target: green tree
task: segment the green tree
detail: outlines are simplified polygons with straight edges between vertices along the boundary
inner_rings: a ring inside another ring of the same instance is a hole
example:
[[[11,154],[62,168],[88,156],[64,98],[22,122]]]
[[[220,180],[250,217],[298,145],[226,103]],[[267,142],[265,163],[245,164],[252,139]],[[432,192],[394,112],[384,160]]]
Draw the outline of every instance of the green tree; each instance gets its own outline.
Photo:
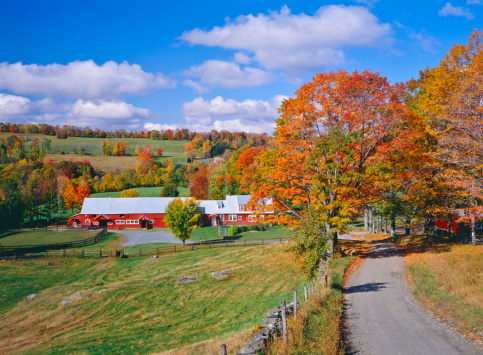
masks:
[[[123,190],[120,197],[123,198],[139,197],[139,196],[138,192],[134,189],[126,189],[128,190]]]
[[[163,188],[159,195],[159,197],[177,197],[179,196],[179,192],[176,185],[172,182],[168,182]]]
[[[199,202],[193,199],[187,199],[183,202],[181,198],[177,198],[168,204],[165,214],[164,222],[168,225],[170,231],[174,234],[176,238],[183,241],[183,245],[185,245],[185,241],[190,238],[191,232],[196,228],[198,228],[197,222],[201,215],[198,211]]]

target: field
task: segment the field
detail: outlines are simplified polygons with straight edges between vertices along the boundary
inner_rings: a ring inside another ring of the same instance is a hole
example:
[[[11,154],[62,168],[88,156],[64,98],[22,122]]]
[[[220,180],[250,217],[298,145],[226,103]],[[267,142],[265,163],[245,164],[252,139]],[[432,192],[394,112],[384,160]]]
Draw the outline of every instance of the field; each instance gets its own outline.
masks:
[[[162,191],[163,187],[145,187],[141,188],[134,188],[138,193],[140,198],[141,197],[159,197],[160,192]],[[108,198],[110,197],[115,198],[119,198],[121,195],[122,191],[118,191],[116,192],[95,193],[90,196],[96,198]],[[188,189],[186,188],[182,188],[178,187],[178,191],[180,196],[186,196]]]
[[[142,258],[91,260],[73,259],[18,261],[0,263],[0,346],[3,354],[56,354],[60,353],[99,354],[146,354],[193,345],[192,352],[203,342],[203,348],[210,341],[218,354],[221,341],[228,344],[230,351],[238,351],[247,339],[236,334],[247,334],[265,315],[268,308],[279,305],[282,298],[291,299],[294,290],[302,285],[303,279],[290,254],[285,252],[281,244],[243,248],[207,249],[173,255],[166,255],[154,260]],[[228,278],[215,280],[210,273],[238,267],[228,273]],[[72,302],[62,305],[62,300],[78,292],[86,293]],[[196,275],[195,282],[175,283],[179,278]],[[30,302],[24,297],[35,292],[42,292]]]
[[[0,138],[6,138],[12,135],[26,139],[37,138],[41,144],[43,137],[51,140],[52,149],[57,153],[47,155],[54,161],[66,160],[71,156],[76,160],[81,161],[85,159],[91,161],[92,165],[97,166],[101,169],[108,169],[118,167],[122,170],[126,168],[135,167],[137,162],[137,157],[135,154],[135,150],[137,143],[142,149],[147,144],[156,149],[161,145],[164,151],[163,155],[160,159],[170,158],[175,163],[185,163],[184,148],[188,141],[153,140],[144,138],[112,138],[113,143],[124,141],[129,144],[129,153],[133,157],[126,157],[104,156],[99,154],[102,153],[102,144],[103,138],[69,137],[66,139],[58,139],[54,136],[48,136],[40,134],[14,134],[6,132],[0,132]],[[80,143],[88,143],[87,151],[89,155],[75,154],[79,151]],[[27,146],[31,144],[27,141],[23,143]],[[64,154],[59,153],[63,150]]]
[[[483,246],[453,244],[444,239],[432,239],[421,236],[404,237],[401,242],[407,253],[406,260],[410,278],[410,283],[417,298],[439,317],[448,321],[472,338],[483,340]]]
[[[40,245],[60,243],[76,241],[91,238],[98,232],[94,231],[70,230],[66,231],[38,230],[36,231],[31,231],[18,233],[0,238],[0,245],[9,246],[36,245]]]

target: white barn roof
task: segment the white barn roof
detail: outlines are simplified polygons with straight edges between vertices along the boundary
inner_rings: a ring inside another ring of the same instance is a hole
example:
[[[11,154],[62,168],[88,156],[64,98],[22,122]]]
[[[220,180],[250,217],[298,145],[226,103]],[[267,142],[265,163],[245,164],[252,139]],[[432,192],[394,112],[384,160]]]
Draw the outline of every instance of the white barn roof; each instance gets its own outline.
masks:
[[[132,214],[155,213],[164,213],[169,203],[175,199],[174,197],[139,197],[135,198],[86,198],[82,207],[81,214]],[[250,199],[250,195],[235,195],[233,196],[226,196],[226,200],[205,200],[199,201],[204,214],[247,214],[251,211],[240,211],[239,205],[246,205]]]

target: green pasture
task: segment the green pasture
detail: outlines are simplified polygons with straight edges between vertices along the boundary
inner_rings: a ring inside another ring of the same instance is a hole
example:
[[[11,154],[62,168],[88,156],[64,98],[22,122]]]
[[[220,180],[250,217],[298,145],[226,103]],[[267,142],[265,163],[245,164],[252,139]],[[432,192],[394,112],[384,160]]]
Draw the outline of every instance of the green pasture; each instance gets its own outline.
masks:
[[[87,239],[95,236],[98,231],[74,230],[61,230],[57,231],[53,230],[38,230],[34,231],[24,231],[3,237],[0,236],[0,245],[7,246],[39,245],[53,244],[77,241]]]
[[[290,300],[295,289],[301,290],[304,280],[293,260],[281,245],[203,249],[196,251],[162,256],[158,259],[139,258],[90,260],[83,259],[33,260],[19,260],[0,264],[0,346],[3,354],[149,354],[182,347],[215,338],[228,337],[254,327],[255,322],[260,324],[268,308],[278,306],[281,299]],[[213,278],[211,273],[233,268],[238,268],[228,272],[228,277],[220,280]],[[69,304],[62,305],[62,300],[78,292],[85,293]],[[197,277],[195,281],[184,283],[175,283],[181,277]],[[41,293],[28,302],[26,296],[35,292]]]

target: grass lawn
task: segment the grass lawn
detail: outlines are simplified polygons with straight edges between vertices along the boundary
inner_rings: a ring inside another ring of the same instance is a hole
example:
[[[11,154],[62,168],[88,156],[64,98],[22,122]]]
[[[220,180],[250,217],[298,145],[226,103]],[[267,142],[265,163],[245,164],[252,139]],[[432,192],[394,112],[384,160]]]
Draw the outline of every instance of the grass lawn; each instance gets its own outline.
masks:
[[[239,235],[230,237],[226,237],[226,239],[233,240],[250,240],[271,239],[275,239],[279,238],[284,239],[288,239],[292,238],[292,231],[290,231],[281,226],[272,226],[270,231],[250,231],[242,233]],[[191,238],[187,241],[192,242],[199,242],[199,240],[204,241],[222,239],[224,239],[218,235],[218,227],[213,227],[209,226],[195,229],[192,233]]]
[[[87,239],[96,235],[97,231],[73,230],[64,231],[62,230],[58,231],[44,230],[37,230],[39,231],[20,232],[22,233],[13,234],[6,237],[0,238],[0,245],[8,246],[27,245],[40,245],[60,243],[76,241]]]
[[[439,317],[448,320],[471,337],[483,340],[483,250],[482,246],[454,244],[445,238],[431,239],[426,236],[411,236],[402,238],[401,244],[407,252],[406,261],[409,272],[410,283],[416,297]]]
[[[304,281],[290,253],[285,252],[282,245],[205,249],[183,253],[166,255],[154,260],[141,258],[90,260],[83,259],[33,260],[22,260],[0,263],[0,346],[3,354],[58,354],[62,353],[97,354],[149,354],[182,347],[216,338],[217,354],[221,340],[232,339],[234,335],[252,329],[255,323],[260,323],[268,308],[278,306],[282,299],[290,300],[296,288],[301,295]],[[231,268],[239,268],[229,272],[227,278],[217,281],[210,273]],[[227,342],[230,351],[237,351],[246,344],[246,339],[237,338],[237,342]],[[62,306],[61,301],[77,292],[85,292],[84,297]],[[198,280],[185,283],[175,283],[180,277],[197,276]],[[34,292],[42,293],[29,302],[25,297]]]
[[[139,188],[134,188],[138,193],[140,198],[141,197],[159,197],[159,195],[163,187],[137,187]],[[122,191],[116,191],[118,192],[113,192],[95,193],[91,195],[91,197],[96,198],[108,198],[110,197],[115,198],[119,198],[121,195]],[[188,190],[187,188],[182,188],[178,187],[178,189],[180,196],[185,196]]]

